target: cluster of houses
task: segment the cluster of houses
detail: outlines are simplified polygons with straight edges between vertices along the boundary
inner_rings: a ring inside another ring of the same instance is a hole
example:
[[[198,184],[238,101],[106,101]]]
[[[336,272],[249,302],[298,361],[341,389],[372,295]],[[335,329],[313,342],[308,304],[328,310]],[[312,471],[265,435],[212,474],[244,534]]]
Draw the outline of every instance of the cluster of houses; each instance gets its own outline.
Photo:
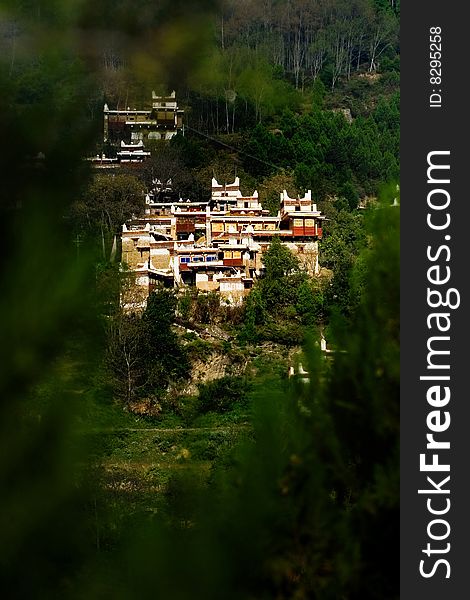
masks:
[[[312,274],[318,273],[318,242],[322,237],[322,222],[324,218],[313,201],[310,190],[302,197],[291,198],[285,190],[280,194],[280,210],[273,217],[260,203],[257,190],[249,197],[241,193],[239,177],[232,182],[221,184],[213,177],[210,200],[199,202],[175,198],[170,181],[162,182],[155,179],[153,189],[146,196],[145,213],[124,224],[121,237],[122,261],[135,277],[134,297],[130,304],[143,304],[149,293],[158,285],[177,288],[193,286],[204,292],[217,291],[223,304],[239,305],[250,291],[256,278],[263,274],[263,256],[275,236],[296,255],[305,269]],[[163,97],[152,91],[152,102],[143,110],[130,107],[111,109],[105,104],[103,113],[104,125],[104,142],[117,150],[111,159],[103,154],[89,159],[98,169],[117,168],[123,163],[142,163],[151,155],[147,148],[151,140],[169,140],[180,131],[184,133],[183,114],[174,92]]]
[[[310,190],[302,198],[291,198],[284,189],[280,196],[280,209],[274,217],[262,207],[256,190],[251,196],[243,196],[237,176],[233,183],[221,184],[213,177],[211,199],[205,202],[174,201],[161,194],[147,194],[145,214],[133,219],[122,227],[122,260],[135,275],[138,287],[146,297],[158,284],[173,287],[193,286],[202,291],[218,291],[224,304],[239,305],[251,289],[255,278],[261,275],[264,267],[263,256],[275,236],[295,254],[306,270],[312,274],[318,273],[318,241],[322,236],[322,222],[324,218],[312,200]]]

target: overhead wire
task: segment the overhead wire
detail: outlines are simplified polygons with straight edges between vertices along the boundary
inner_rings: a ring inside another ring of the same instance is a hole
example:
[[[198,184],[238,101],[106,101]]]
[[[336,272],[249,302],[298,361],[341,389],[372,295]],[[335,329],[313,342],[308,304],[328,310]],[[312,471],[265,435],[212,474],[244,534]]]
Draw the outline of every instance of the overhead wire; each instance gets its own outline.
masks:
[[[282,167],[279,166],[259,158],[250,154],[243,150],[239,149],[224,142],[207,134],[186,125],[185,128],[189,130],[215,142],[222,146],[223,146],[234,151],[238,154],[241,154],[259,162],[275,169],[279,171]]]

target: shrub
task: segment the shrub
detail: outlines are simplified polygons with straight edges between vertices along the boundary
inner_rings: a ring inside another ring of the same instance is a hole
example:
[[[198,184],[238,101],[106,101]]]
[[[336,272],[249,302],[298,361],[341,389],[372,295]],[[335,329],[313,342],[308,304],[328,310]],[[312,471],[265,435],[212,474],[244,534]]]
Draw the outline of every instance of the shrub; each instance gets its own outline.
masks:
[[[245,404],[247,397],[247,384],[244,378],[226,376],[199,386],[198,408],[201,413],[213,412],[222,413],[232,410],[236,404]]]
[[[296,323],[279,323],[272,321],[260,329],[260,337],[265,340],[288,346],[293,346],[302,345],[304,338],[304,332],[302,326]]]
[[[208,293],[197,293],[194,309],[194,320],[198,323],[207,324],[211,324],[215,323],[221,312],[220,300],[218,292],[210,292]]]
[[[185,349],[190,359],[195,360],[199,360],[203,362],[207,362],[211,356],[213,351],[213,347],[211,343],[203,340],[199,338],[194,339],[185,346]]]

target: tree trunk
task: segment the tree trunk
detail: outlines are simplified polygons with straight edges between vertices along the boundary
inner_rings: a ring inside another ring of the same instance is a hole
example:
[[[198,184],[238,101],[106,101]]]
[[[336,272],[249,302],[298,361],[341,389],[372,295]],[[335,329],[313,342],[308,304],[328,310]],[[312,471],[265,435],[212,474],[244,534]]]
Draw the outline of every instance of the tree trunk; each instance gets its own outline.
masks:
[[[235,131],[235,119],[236,105],[236,101],[234,101],[233,104],[232,121],[232,135]]]

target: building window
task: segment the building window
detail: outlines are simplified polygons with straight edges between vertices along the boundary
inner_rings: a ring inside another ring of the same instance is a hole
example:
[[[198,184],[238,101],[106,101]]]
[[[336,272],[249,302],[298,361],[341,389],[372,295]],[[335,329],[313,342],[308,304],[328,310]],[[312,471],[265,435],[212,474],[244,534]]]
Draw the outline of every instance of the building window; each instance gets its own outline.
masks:
[[[181,258],[180,256],[180,263],[184,263],[186,264],[190,262],[190,257],[186,257],[182,256]]]

